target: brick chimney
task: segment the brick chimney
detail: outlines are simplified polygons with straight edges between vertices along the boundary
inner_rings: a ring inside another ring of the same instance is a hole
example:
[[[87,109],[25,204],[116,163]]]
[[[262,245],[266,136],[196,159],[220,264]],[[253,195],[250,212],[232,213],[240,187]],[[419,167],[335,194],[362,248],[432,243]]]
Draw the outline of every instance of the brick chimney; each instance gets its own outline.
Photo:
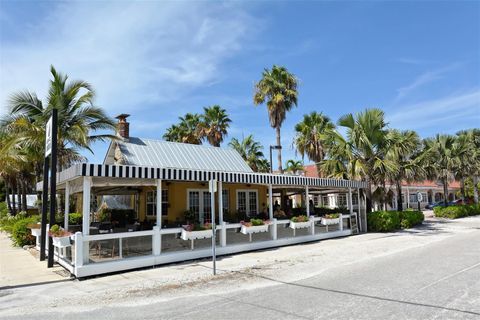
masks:
[[[126,140],[130,139],[129,138],[129,123],[126,119],[131,115],[128,114],[121,114],[114,118],[118,119],[117,128],[117,135],[122,138]]]

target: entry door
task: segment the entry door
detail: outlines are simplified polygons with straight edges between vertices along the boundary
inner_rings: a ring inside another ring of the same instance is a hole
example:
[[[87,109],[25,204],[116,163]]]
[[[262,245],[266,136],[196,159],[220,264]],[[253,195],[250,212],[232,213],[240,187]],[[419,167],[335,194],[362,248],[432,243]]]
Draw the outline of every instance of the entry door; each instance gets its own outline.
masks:
[[[209,191],[203,190],[189,190],[187,194],[188,194],[188,210],[194,212],[196,220],[203,224],[204,223],[211,220],[211,196]]]

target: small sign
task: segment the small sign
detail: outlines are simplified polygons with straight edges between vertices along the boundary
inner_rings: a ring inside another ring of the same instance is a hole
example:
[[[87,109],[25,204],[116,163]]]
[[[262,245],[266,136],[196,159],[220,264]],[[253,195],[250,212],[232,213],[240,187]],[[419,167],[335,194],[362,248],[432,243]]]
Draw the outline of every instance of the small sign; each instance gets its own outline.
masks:
[[[47,157],[51,154],[52,150],[52,139],[53,117],[50,117],[50,118],[47,123],[46,127],[45,146],[45,157]]]
[[[419,191],[417,194],[417,200],[418,202],[422,202],[423,201],[423,197],[421,193]]]

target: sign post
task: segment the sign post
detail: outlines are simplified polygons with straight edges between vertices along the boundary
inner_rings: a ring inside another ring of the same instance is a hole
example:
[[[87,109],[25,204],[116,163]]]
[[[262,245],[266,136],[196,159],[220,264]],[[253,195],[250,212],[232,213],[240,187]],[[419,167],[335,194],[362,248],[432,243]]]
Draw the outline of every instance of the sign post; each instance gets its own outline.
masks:
[[[418,211],[421,211],[421,207],[420,204],[423,200],[423,197],[421,193],[419,192],[417,192],[417,199],[418,207]]]
[[[52,115],[48,121],[46,126],[45,147],[44,168],[43,179],[42,202],[41,232],[40,249],[40,261],[44,261],[46,257],[46,240],[48,235],[46,226],[47,224],[47,216],[48,204],[50,204],[50,212],[48,221],[51,227],[55,222],[56,200],[56,183],[57,149],[57,121],[58,113],[57,109],[52,109]],[[52,239],[48,236],[48,258],[47,267],[53,267],[54,259],[54,251]],[[50,185],[50,203],[48,197],[48,188]],[[50,168],[51,174],[49,175],[49,166]],[[49,160],[51,160],[50,167],[49,164]]]
[[[212,236],[212,253],[213,271],[213,275],[216,275],[216,235],[215,214],[215,192],[217,192],[217,180],[210,180],[209,182],[209,186],[211,205],[211,214]]]

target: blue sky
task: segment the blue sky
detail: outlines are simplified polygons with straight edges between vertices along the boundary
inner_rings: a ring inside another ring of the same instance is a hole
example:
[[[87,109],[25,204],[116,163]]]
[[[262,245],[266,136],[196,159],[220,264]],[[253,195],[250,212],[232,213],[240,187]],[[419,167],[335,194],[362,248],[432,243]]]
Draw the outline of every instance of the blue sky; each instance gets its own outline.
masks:
[[[277,64],[285,66],[300,79],[298,107],[288,114],[281,131],[285,160],[296,156],[292,148],[293,128],[303,115],[314,110],[324,112],[335,121],[344,113],[357,112],[369,107],[378,107],[384,109],[391,127],[417,130],[422,137],[480,126],[480,1],[447,1],[287,2],[248,1],[244,2],[110,2],[88,1],[76,2],[0,1],[0,113],[5,112],[5,102],[9,94],[17,90],[29,89],[44,97],[48,85],[50,64],[74,78],[84,79],[92,83],[97,93],[96,104],[106,109],[112,117],[120,113],[131,113],[131,136],[161,138],[166,128],[187,112],[201,112],[204,106],[219,104],[228,110],[233,122],[227,142],[233,137],[240,138],[251,133],[266,147],[275,143],[275,132],[269,125],[265,106],[254,107],[252,101],[253,85],[260,77],[263,68]],[[107,144],[96,144],[95,155],[86,154],[90,162],[102,162]]]

